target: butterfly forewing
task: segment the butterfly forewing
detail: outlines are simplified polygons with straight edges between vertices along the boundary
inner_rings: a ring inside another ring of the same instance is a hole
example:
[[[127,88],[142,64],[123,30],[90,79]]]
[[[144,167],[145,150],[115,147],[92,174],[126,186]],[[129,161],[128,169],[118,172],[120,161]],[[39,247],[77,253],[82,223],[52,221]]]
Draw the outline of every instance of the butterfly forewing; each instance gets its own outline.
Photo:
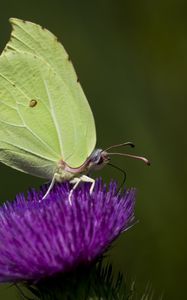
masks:
[[[52,67],[52,69],[57,73],[64,83],[68,90],[67,98],[71,97],[73,101],[69,104],[70,108],[76,107],[73,112],[73,114],[78,126],[76,131],[81,130],[83,134],[82,140],[79,139],[79,142],[75,139],[74,143],[77,150],[76,156],[82,155],[82,163],[91,153],[95,147],[96,137],[95,125],[93,115],[88,102],[78,80],[75,71],[67,53],[62,45],[52,33],[46,29],[44,29],[40,26],[31,22],[27,22],[13,18],[10,20],[13,26],[13,29],[10,41],[7,45],[6,49],[9,51],[28,52],[33,54],[39,57]],[[70,152],[68,163],[73,167],[79,166],[76,159],[72,157]],[[67,131],[70,132],[71,128],[61,128],[63,136]],[[64,144],[62,148],[66,148],[66,144]],[[77,138],[77,132],[74,137]],[[58,118],[56,122],[59,122]],[[81,144],[79,148],[79,143]]]

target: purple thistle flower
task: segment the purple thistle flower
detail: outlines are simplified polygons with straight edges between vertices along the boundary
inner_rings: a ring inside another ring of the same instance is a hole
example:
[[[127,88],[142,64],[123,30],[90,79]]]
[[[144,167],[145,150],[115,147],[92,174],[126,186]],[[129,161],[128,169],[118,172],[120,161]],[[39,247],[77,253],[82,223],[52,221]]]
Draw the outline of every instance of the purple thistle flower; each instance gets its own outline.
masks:
[[[87,265],[102,255],[117,236],[131,225],[134,218],[135,189],[126,190],[123,194],[116,194],[117,186],[114,182],[110,183],[108,191],[101,180],[97,180],[94,191],[91,196],[89,193],[89,184],[85,183],[81,185],[73,192],[72,199],[72,206],[67,199],[72,186],[67,182],[56,185],[45,200],[41,200],[45,192],[46,186],[42,187],[38,193],[34,189],[29,192],[27,197],[20,193],[13,202],[8,202],[2,205],[0,209],[0,282],[32,281],[36,282],[57,273],[68,272],[81,265]]]

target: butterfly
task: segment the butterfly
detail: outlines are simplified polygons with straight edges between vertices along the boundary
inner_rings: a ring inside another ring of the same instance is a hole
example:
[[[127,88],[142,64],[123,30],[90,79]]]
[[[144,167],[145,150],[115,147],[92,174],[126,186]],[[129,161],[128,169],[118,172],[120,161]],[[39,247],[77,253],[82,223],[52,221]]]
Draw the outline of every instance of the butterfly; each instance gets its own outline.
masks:
[[[96,131],[94,119],[92,112],[69,57],[63,46],[51,32],[34,23],[14,18],[10,18],[10,22],[13,28],[10,40],[6,46],[0,57],[0,161],[5,164],[15,169],[32,175],[50,180],[51,184],[44,198],[48,195],[55,182],[61,182],[67,180],[71,181],[74,185],[72,192],[81,181],[91,182],[90,192],[92,192],[94,187],[94,179],[88,176],[89,171],[101,168],[109,162],[111,153],[106,151],[114,147],[112,146],[104,151],[101,149],[95,149],[96,141]],[[135,156],[135,158],[141,159],[148,163],[147,159]],[[133,145],[130,143],[123,143],[122,145]],[[120,154],[132,157],[132,155],[126,154]]]

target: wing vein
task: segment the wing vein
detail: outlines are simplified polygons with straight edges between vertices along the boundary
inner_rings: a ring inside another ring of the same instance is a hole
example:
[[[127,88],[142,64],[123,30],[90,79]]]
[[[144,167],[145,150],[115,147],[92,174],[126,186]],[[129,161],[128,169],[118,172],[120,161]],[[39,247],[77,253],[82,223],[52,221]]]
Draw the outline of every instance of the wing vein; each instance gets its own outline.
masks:
[[[33,151],[31,151],[25,148],[15,144],[15,143],[5,141],[1,140],[3,142],[8,145],[12,146],[25,152],[33,155],[37,157],[42,158],[49,161],[57,163],[56,162],[56,160],[54,160],[46,156],[36,153]],[[9,151],[11,150],[9,149],[8,149]],[[4,152],[4,147],[3,150]],[[1,147],[0,149],[1,151]]]
[[[34,52],[35,52],[34,49],[33,49],[26,43],[21,39],[14,34],[12,34],[12,37],[19,41],[20,42]],[[24,52],[24,51],[23,50],[23,52]]]
[[[8,107],[17,111],[17,108],[12,106],[1,100],[0,99],[0,103]]]
[[[45,79],[43,79],[45,88],[46,90],[47,95],[51,111],[51,115],[54,123],[58,138],[60,148],[62,156],[63,156],[63,145],[61,136],[60,131],[59,125],[57,121],[56,122],[56,117],[55,112],[53,106],[53,102],[51,98],[51,96],[48,88],[47,83]]]
[[[25,126],[20,124],[20,125],[7,122],[3,120],[0,120],[0,122],[5,124],[8,125],[16,127],[25,128]]]
[[[20,25],[21,24],[16,23],[15,25],[23,30],[28,36],[32,38],[32,39],[36,44],[40,45],[40,41],[39,43],[38,40],[34,38],[32,34]],[[32,48],[25,43],[23,41],[24,46],[25,45],[34,52],[35,52]],[[22,40],[20,39],[18,40],[22,42]],[[16,36],[14,35],[12,34],[12,36]]]

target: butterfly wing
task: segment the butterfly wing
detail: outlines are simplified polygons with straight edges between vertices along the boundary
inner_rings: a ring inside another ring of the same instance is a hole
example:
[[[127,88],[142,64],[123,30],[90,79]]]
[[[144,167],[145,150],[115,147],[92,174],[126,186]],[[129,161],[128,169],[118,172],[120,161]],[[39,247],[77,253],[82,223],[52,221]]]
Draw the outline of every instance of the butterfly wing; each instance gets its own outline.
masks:
[[[51,178],[54,171],[59,160],[62,159],[68,163],[71,167],[79,167],[91,153],[95,147],[96,137],[94,119],[88,103],[79,83],[72,65],[63,47],[49,31],[43,29],[39,26],[30,22],[26,22],[16,19],[11,19],[14,29],[12,33],[11,38],[0,58],[0,160],[4,163],[22,171],[38,176],[46,178]]]

